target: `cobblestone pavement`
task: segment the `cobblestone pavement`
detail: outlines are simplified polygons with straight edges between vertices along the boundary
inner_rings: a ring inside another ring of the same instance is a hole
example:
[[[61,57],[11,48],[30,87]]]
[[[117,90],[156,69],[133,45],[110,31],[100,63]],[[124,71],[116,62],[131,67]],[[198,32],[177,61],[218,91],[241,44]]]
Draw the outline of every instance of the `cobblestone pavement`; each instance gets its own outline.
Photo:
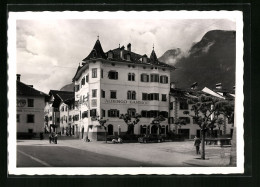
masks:
[[[200,160],[200,155],[196,155],[195,151],[195,147],[193,145],[193,141],[175,142],[151,143],[144,144],[136,143],[130,143],[116,144],[101,142],[84,142],[83,140],[75,139],[71,139],[67,138],[69,139],[58,140],[58,144],[49,144],[48,140],[18,140],[16,145],[33,146],[65,146],[82,150],[88,151],[99,154],[118,157],[153,165],[158,165],[167,167],[182,166],[188,167],[201,166],[229,166],[230,151],[230,147],[224,147],[222,148],[218,146],[206,146],[206,160]]]

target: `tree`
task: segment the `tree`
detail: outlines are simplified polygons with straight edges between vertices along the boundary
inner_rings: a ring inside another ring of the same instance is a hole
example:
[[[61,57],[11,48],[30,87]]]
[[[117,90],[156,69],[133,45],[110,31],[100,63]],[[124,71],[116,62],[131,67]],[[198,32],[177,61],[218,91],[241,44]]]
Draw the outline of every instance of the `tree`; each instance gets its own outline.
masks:
[[[214,113],[222,113],[225,115],[232,113],[232,111],[225,111],[228,110],[232,110],[232,107],[230,106],[230,102],[225,100],[221,100],[218,98],[210,96],[204,94],[200,94],[197,98],[192,98],[188,99],[188,104],[192,104],[192,110],[194,113],[194,115],[191,115],[195,121],[199,126],[201,130],[202,140],[202,152],[201,157],[204,161],[205,157],[205,137],[206,131],[212,128],[214,128],[214,124],[215,124],[219,117],[219,115],[214,115]]]
[[[177,132],[177,131],[180,127],[180,130],[182,126],[185,125],[186,125],[186,121],[183,119],[175,118],[174,123],[176,126],[176,134]],[[186,115],[189,113],[185,113]],[[178,128],[177,129],[177,127],[178,127]]]
[[[152,122],[152,124],[158,125],[157,126],[157,130],[158,128],[157,132],[159,135],[160,130],[160,124],[161,122],[166,120],[162,115],[158,115],[160,116],[155,117]]]
[[[97,116],[96,117],[92,117],[92,120],[97,120],[101,128],[104,128],[105,132],[105,140],[107,144],[107,126],[105,126],[105,124],[108,120],[109,119],[104,120],[106,119],[103,119],[103,117]]]
[[[127,134],[134,134],[134,126],[140,121],[141,115],[137,113],[133,116],[128,114],[128,113],[124,114],[121,114],[119,118],[119,119],[123,119],[125,123],[126,123],[128,128],[127,129]],[[133,117],[133,121],[132,119]]]

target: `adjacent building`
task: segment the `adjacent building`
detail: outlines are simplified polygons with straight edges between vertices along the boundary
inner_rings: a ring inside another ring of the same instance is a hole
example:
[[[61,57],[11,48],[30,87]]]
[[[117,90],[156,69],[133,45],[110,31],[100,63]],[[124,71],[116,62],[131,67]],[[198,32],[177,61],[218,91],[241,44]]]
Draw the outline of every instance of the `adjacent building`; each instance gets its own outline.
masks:
[[[108,135],[117,135],[127,132],[127,126],[122,119],[119,119],[120,114],[128,114],[133,116],[137,113],[142,115],[139,123],[134,128],[134,134],[158,133],[165,134],[169,129],[168,120],[161,122],[158,131],[158,125],[152,123],[157,116],[161,115],[168,119],[169,112],[170,72],[175,70],[175,67],[166,64],[158,60],[154,48],[150,56],[137,54],[131,50],[130,42],[125,50],[124,46],[113,49],[105,53],[102,48],[100,41],[98,39],[89,55],[83,61],[79,66],[72,81],[75,83],[75,105],[79,113],[79,122],[78,131],[82,139],[87,137],[91,140],[103,140],[105,131],[101,128],[96,118],[97,117],[109,120],[106,123]]]
[[[28,85],[20,81],[21,74],[17,74],[17,79],[16,83],[17,87],[17,104],[16,108],[17,128],[17,136],[18,138],[39,136],[39,134],[43,132],[44,128],[44,110],[45,102],[48,97],[46,94],[33,88],[33,85]]]
[[[201,133],[201,129],[196,122],[191,116],[187,115],[187,113],[193,114],[192,105],[186,101],[192,97],[195,97],[201,94],[208,94],[208,93],[201,91],[197,89],[198,84],[194,83],[189,89],[184,89],[176,88],[174,84],[171,85],[170,100],[169,106],[170,110],[170,115],[169,122],[172,131],[178,134],[182,134],[186,139],[193,139],[195,136],[200,137]],[[213,130],[213,132],[209,131],[207,132],[207,136],[212,136],[211,132],[215,138],[221,135],[232,135],[233,131],[233,123],[224,115],[220,114],[220,118],[224,119],[224,124],[219,127],[216,123],[216,127]],[[216,88],[212,90],[212,94],[219,94],[215,95],[223,99],[232,100],[234,99],[234,90],[227,90],[222,88],[221,84],[216,84]],[[184,125],[180,125],[175,123],[180,119],[184,120],[187,123]]]

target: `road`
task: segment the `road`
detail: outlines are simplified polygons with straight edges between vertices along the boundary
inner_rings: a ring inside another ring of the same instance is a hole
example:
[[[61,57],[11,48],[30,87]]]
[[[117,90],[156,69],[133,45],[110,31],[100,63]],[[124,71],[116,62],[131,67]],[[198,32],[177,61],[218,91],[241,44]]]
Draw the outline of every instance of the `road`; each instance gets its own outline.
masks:
[[[17,167],[76,167],[100,167],[104,166],[109,167],[117,167],[126,166],[130,167],[151,166],[160,166],[157,164],[151,164],[113,156],[104,155],[88,151],[73,148],[65,146],[55,146],[57,145],[49,146],[27,146],[19,145],[17,153]]]
[[[69,139],[65,140],[59,140],[57,144],[51,144],[46,140],[21,140],[17,141],[17,167],[141,167],[158,167],[191,167],[197,164],[200,164],[197,159],[201,156],[195,154],[195,149],[192,141],[178,142],[148,143],[147,144],[133,143],[114,144],[102,142],[86,142],[76,139]],[[211,147],[206,147],[206,157],[211,158],[206,161],[202,161],[204,166],[222,166],[227,165],[228,157],[230,150],[230,148]],[[221,154],[223,155],[224,152],[224,158],[220,158]]]

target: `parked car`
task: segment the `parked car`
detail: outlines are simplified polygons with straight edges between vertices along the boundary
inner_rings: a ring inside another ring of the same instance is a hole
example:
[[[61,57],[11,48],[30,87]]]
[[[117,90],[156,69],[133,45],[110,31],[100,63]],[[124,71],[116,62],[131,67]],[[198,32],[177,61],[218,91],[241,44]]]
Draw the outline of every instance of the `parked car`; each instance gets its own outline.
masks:
[[[154,142],[158,142],[159,143],[164,141],[162,136],[161,135],[153,134],[149,134],[151,135],[146,135],[142,137],[139,137],[138,140],[140,143]]]

